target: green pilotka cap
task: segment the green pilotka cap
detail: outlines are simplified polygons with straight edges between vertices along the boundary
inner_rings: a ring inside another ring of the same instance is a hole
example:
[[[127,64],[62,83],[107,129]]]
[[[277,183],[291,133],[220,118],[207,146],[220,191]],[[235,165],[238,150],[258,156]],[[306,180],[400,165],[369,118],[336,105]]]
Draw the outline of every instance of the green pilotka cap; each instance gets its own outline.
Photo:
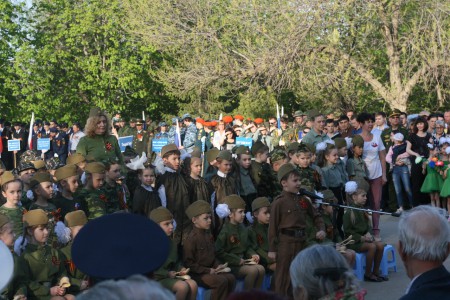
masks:
[[[161,153],[161,157],[164,157],[167,153],[175,151],[179,151],[178,147],[174,144],[168,144],[163,147],[162,146]]]
[[[251,155],[249,148],[246,146],[240,145],[242,146],[237,147],[236,152],[235,150],[235,154],[240,155],[244,154],[249,155]]]
[[[228,161],[232,161],[232,156],[231,152],[230,152],[226,150],[223,150],[219,152],[216,158],[220,158]]]
[[[81,162],[86,161],[86,159],[82,154],[76,153],[67,157],[66,164],[67,165],[75,165]]]
[[[207,202],[203,200],[199,200],[194,202],[186,209],[186,214],[190,220],[191,218],[207,213],[211,213],[212,212],[211,205]]]
[[[352,143],[353,147],[358,146],[362,148],[364,147],[364,141],[362,137],[363,136],[358,135],[354,135],[352,139]]]
[[[24,227],[28,227],[40,225],[45,225],[49,222],[48,217],[44,210],[40,209],[35,209],[29,211],[23,215],[23,221]]]
[[[327,189],[325,190],[319,191],[323,194],[323,198],[325,202],[332,203],[332,204],[337,203],[337,200],[334,194],[331,190]]]
[[[206,153],[206,158],[208,162],[209,163],[210,163],[215,160],[216,160],[217,156],[218,158],[219,150],[217,148],[213,148],[209,150]]]
[[[76,211],[70,212],[65,215],[65,220],[64,222],[67,227],[81,226],[87,224],[88,221],[86,216],[83,210],[78,210]]]
[[[292,172],[294,172],[298,174],[298,171],[294,165],[290,163],[287,163],[280,167],[280,168],[277,175],[278,176],[278,180],[280,183],[282,179],[287,175]]]
[[[93,174],[104,174],[106,169],[104,164],[99,162],[91,162],[87,164],[86,163],[85,171],[86,173]]]
[[[334,140],[336,148],[340,148],[347,147],[347,143],[345,139],[343,138],[337,137],[339,138],[335,138]]]
[[[0,180],[1,185],[3,185],[7,183],[15,180],[16,178],[13,173],[9,171],[6,171],[1,175]]]
[[[233,195],[226,196],[223,200],[224,203],[228,205],[229,209],[245,209],[245,207],[246,205],[244,200],[239,196],[235,194],[231,194]]]
[[[254,200],[253,199],[252,206],[252,212],[253,212],[260,208],[265,207],[270,207],[271,204],[270,203],[267,197],[259,197]]]
[[[52,176],[48,173],[36,173],[32,178],[30,182],[30,188],[32,188],[36,186],[41,183],[46,182],[53,182]]]
[[[159,207],[151,211],[150,215],[150,219],[156,223],[158,224],[161,222],[174,219],[173,218],[173,216],[171,212],[166,208],[162,206]]]
[[[55,171],[55,177],[57,181],[59,181],[77,175],[77,167],[74,165],[67,165],[60,168]]]

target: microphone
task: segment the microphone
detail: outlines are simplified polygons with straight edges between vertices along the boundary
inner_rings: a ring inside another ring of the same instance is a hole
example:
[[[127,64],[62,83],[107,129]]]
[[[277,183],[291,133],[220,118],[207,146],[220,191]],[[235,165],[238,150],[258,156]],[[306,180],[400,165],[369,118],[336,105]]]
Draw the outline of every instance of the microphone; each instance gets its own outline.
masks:
[[[323,200],[323,197],[319,196],[314,193],[310,192],[303,188],[300,188],[299,191],[299,195],[303,195],[313,199],[319,199]]]

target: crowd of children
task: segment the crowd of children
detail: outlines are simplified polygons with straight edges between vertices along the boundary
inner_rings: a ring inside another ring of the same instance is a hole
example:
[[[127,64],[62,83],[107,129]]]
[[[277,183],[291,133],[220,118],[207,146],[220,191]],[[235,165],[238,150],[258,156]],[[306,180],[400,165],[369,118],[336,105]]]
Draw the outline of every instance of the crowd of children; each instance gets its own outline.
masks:
[[[389,280],[379,272],[384,245],[379,237],[372,235],[369,215],[365,212],[316,204],[314,200],[299,192],[315,193],[331,204],[345,204],[360,208],[365,208],[369,190],[368,171],[363,157],[364,139],[358,134],[345,138],[334,135],[334,139],[325,136],[322,142],[306,143],[298,139],[271,151],[269,146],[258,140],[250,147],[239,145],[228,149],[211,148],[207,150],[194,146],[188,153],[172,142],[164,146],[158,155],[140,156],[129,147],[123,154],[124,166],[117,160],[96,161],[79,153],[71,153],[63,166],[53,158],[44,162],[36,151],[29,150],[22,154],[14,172],[2,170],[1,178],[2,202],[0,209],[0,240],[15,251],[16,271],[13,280],[5,292],[7,298],[45,299],[52,297],[70,299],[90,286],[89,276],[76,268],[71,259],[71,244],[78,232],[87,222],[105,215],[122,212],[144,215],[158,224],[171,241],[169,256],[164,264],[153,274],[153,278],[175,294],[177,299],[196,299],[198,286],[211,289],[212,299],[225,299],[235,288],[237,281],[242,280],[244,290],[260,288],[266,275],[272,275],[271,288],[282,296],[293,296],[289,276],[289,265],[298,252],[315,243],[335,245],[351,266],[355,259],[355,252],[367,252],[365,280],[377,282]],[[450,198],[448,152],[450,140],[443,138],[436,149],[430,144],[430,157],[422,162],[427,176],[422,188],[435,203],[441,197]],[[406,193],[407,199],[412,204],[409,171],[410,162],[404,136],[400,133],[392,134],[393,145],[389,149],[387,161],[392,164],[394,183]],[[337,243],[349,237],[355,242],[344,249]],[[403,192],[397,192],[399,210],[403,210]]]

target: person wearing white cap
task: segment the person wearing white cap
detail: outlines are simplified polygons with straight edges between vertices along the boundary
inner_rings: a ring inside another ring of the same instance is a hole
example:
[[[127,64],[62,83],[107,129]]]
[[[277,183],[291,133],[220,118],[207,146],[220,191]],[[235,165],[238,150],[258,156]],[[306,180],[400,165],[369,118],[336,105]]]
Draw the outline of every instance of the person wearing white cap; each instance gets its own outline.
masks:
[[[397,133],[393,136],[394,144],[390,147],[386,156],[386,160],[391,166],[392,170],[394,187],[395,189],[398,207],[397,213],[401,213],[403,210],[403,206],[404,202],[403,191],[407,196],[408,200],[411,207],[413,206],[412,199],[412,190],[410,178],[410,171],[409,167],[410,165],[409,156],[410,156],[406,150],[407,145],[404,141],[404,135],[401,133]]]

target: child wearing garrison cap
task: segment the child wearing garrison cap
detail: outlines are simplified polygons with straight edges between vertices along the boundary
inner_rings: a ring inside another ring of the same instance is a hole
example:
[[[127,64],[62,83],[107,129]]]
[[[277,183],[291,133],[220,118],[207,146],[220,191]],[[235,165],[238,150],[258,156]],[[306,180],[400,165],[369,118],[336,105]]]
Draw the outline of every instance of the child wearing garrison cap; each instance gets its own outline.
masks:
[[[83,155],[78,153],[74,153],[69,156],[66,161],[66,165],[75,165],[77,169],[77,173],[80,177],[82,175],[85,169],[86,165],[86,159]]]
[[[274,260],[268,257],[269,246],[268,237],[268,229],[270,217],[270,203],[267,197],[257,197],[252,203],[251,209],[252,213],[253,223],[249,228],[249,238],[253,246],[253,248],[260,257],[260,261],[262,265],[266,268],[266,271],[269,270],[273,272],[276,268],[276,264]]]
[[[212,221],[212,213],[210,204],[202,200],[198,200],[190,205],[186,211],[187,216],[193,222],[193,228],[183,246],[184,254],[184,262],[186,267],[190,269],[190,274],[195,281],[201,286],[212,290],[211,299],[216,300],[226,299],[230,293],[234,290],[235,283],[235,279],[234,275],[227,273],[231,270],[215,258],[215,248],[213,238],[210,229]]]
[[[216,209],[217,214],[222,218],[228,217],[228,219],[224,224],[218,236],[215,244],[216,248],[217,256],[221,262],[226,263],[230,266],[232,273],[238,278],[244,278],[244,290],[250,290],[254,288],[260,288],[265,274],[265,270],[263,266],[259,264],[260,260],[260,256],[255,252],[249,239],[248,229],[242,224],[245,216],[245,203],[243,199],[237,195],[233,194],[225,197],[222,204],[219,204]]]
[[[236,161],[238,165],[237,170],[235,173],[239,187],[239,194],[243,199],[246,203],[246,210],[250,211],[252,202],[257,196],[257,192],[252,175],[252,167],[251,169],[252,161],[252,156],[248,147],[242,145],[237,148],[235,152],[237,156]]]
[[[22,193],[22,182],[18,179],[9,171],[5,171],[0,178],[1,188],[3,197],[6,199],[6,203],[0,207],[0,214],[2,214],[9,217],[13,224],[13,230],[17,237],[22,234],[23,226],[22,218],[24,211],[23,207],[20,204],[20,200]]]
[[[47,245],[49,234],[47,214],[41,209],[35,209],[28,212],[23,216],[24,226],[24,238],[20,242],[18,251],[23,250],[20,257],[26,267],[27,279],[28,299],[48,299],[54,296],[59,296],[63,299],[74,299],[73,295],[67,293],[67,288],[71,285],[64,266],[64,257],[61,252]]]
[[[86,212],[89,220],[91,220],[107,214],[112,213],[110,206],[109,201],[105,193],[101,191],[101,187],[103,186],[105,178],[105,167],[103,163],[97,162],[93,162],[86,164],[85,172],[86,174],[86,181],[85,186],[80,192],[80,197],[86,204]]]
[[[26,299],[27,291],[25,283],[26,278],[25,273],[25,267],[22,262],[19,258],[16,253],[12,252],[14,263],[14,269],[13,276],[11,280],[7,286],[0,292],[0,299],[10,299],[21,300]],[[15,233],[13,229],[13,223],[9,217],[0,213],[0,242],[2,242],[11,250],[13,249],[15,237]],[[4,263],[2,260],[2,268]]]
[[[176,229],[174,231],[174,240],[179,244],[184,241],[187,236],[190,225],[190,221],[185,214],[185,210],[191,204],[191,195],[189,191],[188,186],[184,177],[180,172],[180,152],[175,144],[167,144],[161,150],[161,156],[163,160],[165,168],[165,172],[160,177],[159,183],[164,185],[167,205],[167,209],[174,215],[174,219],[177,225]]]
[[[20,162],[17,168],[16,168],[19,178],[22,182],[23,185],[21,201],[22,206],[26,209],[28,209],[32,202],[31,200],[28,196],[28,195],[33,192],[29,191],[30,187],[29,187],[31,179],[35,173],[36,169],[34,165],[30,162]]]
[[[74,264],[72,260],[72,247],[73,241],[78,233],[87,223],[87,218],[85,212],[80,210],[70,212],[65,215],[64,222],[59,221],[56,225],[55,231],[58,237],[58,241],[65,246],[60,249],[61,252],[64,256],[64,261],[60,262],[64,264],[66,271],[72,285],[68,289],[69,292],[76,295],[77,294],[88,287],[88,277],[78,269]]]
[[[57,212],[57,208],[53,203],[49,202],[53,197],[53,180],[51,175],[47,173],[39,173],[34,175],[30,182],[30,187],[33,193],[34,203],[30,204],[29,210],[37,209],[41,209],[55,216],[59,219],[60,215],[60,212]]]
[[[192,300],[196,299],[197,291],[198,287],[195,281],[191,279],[187,274],[190,271],[183,267],[179,271],[175,271],[178,267],[179,261],[177,248],[177,242],[172,239],[170,245],[169,254],[166,260],[160,268],[154,272],[154,279],[158,281],[166,288],[175,293],[177,299],[188,299]],[[174,232],[173,217],[172,213],[167,209],[163,207],[159,207],[151,211],[150,215],[150,219],[159,225],[169,238],[171,238]]]
[[[216,175],[217,173],[217,158],[219,151],[217,148],[212,148],[207,151],[205,155],[205,159],[204,163],[206,164],[207,162],[207,166],[204,172],[204,177],[207,182],[210,183],[212,176]]]
[[[321,239],[325,238],[324,226],[322,219],[309,200],[299,195],[298,194],[300,186],[300,178],[298,170],[291,164],[285,164],[278,170],[278,179],[283,188],[283,192],[272,202],[268,236],[269,242],[269,251],[268,256],[276,261],[276,268],[274,284],[275,291],[282,295],[292,297],[292,288],[289,276],[289,267],[296,254],[307,246],[306,236],[307,228],[307,217],[312,218],[316,233],[316,238]]]
[[[217,174],[212,176],[211,180],[211,184],[214,190],[214,192],[211,198],[213,202],[213,208],[217,207],[218,204],[222,204],[225,197],[229,195],[238,193],[238,188],[236,184],[235,178],[229,174],[232,172],[232,164],[233,160],[230,152],[226,150],[223,150],[218,153],[216,158],[218,169]],[[219,231],[222,225],[222,220],[215,215],[214,222],[214,234],[216,237]]]
[[[78,197],[76,193],[78,189],[79,185],[79,176],[77,172],[77,167],[74,165],[67,165],[56,170],[55,177],[58,183],[58,188],[61,193],[58,193],[53,200],[53,202],[58,209],[61,209],[61,219],[64,219],[65,215],[70,212],[82,209],[84,210],[87,208],[83,204]]]

